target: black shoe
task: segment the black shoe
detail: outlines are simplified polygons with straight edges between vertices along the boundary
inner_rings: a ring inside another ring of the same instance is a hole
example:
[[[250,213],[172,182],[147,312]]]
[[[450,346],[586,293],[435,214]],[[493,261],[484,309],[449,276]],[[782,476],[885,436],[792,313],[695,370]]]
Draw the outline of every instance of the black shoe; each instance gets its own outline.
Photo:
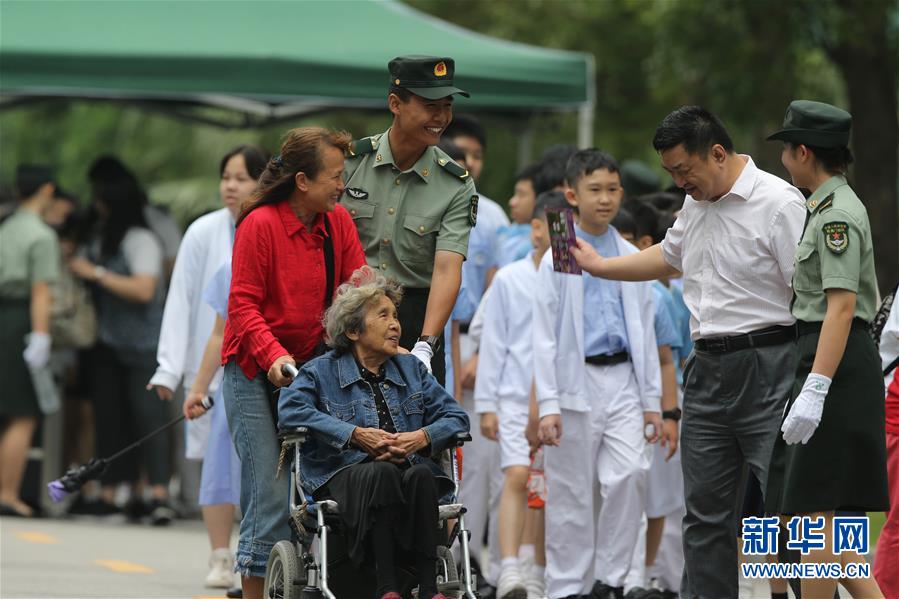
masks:
[[[121,509],[113,503],[101,499],[91,502],[89,514],[99,516],[106,516],[115,515],[121,513]]]
[[[624,594],[623,587],[612,587],[600,581],[596,581],[589,596],[592,599],[624,599]]]
[[[150,510],[147,504],[139,497],[131,497],[122,508],[122,511],[129,522],[138,522],[144,517],[150,514]]]
[[[168,504],[167,500],[163,500],[153,499],[149,505],[150,513],[150,521],[153,526],[167,526],[171,521],[177,517],[176,511]]]
[[[624,599],[664,599],[664,591],[657,589],[647,589],[639,587],[634,587],[627,592]]]
[[[240,587],[232,587],[226,591],[226,597],[230,599],[242,599],[243,595],[242,588]]]

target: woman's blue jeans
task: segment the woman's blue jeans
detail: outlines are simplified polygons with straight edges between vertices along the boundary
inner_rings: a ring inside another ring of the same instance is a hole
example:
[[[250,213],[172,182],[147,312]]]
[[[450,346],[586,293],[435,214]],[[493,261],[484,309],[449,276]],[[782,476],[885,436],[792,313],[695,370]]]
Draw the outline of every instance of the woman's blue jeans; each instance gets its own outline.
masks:
[[[268,558],[273,547],[278,541],[292,538],[288,524],[289,472],[283,472],[276,478],[280,449],[277,438],[276,427],[268,400],[269,389],[265,374],[260,372],[252,380],[248,379],[233,359],[225,367],[222,385],[228,423],[235,448],[241,462],[241,480],[240,499],[242,515],[235,570],[243,576],[264,577]]]

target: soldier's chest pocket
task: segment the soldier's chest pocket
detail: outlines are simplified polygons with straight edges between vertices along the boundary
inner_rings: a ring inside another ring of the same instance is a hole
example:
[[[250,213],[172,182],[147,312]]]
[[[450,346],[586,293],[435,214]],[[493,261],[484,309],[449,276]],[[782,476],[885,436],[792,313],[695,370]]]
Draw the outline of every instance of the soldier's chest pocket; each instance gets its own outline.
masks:
[[[374,203],[353,199],[348,196],[344,196],[340,202],[347,210],[352,218],[364,245],[365,241],[364,233],[370,231],[373,225],[373,219],[376,207]]]
[[[793,288],[797,291],[821,291],[821,282],[820,259],[815,245],[807,243],[803,243],[799,245],[796,254],[796,260],[793,281]]]
[[[433,263],[436,246],[436,240],[440,225],[440,219],[435,217],[427,217],[412,215],[408,215],[404,217],[402,229],[398,233],[398,243],[402,252],[401,259],[406,262],[417,263]]]

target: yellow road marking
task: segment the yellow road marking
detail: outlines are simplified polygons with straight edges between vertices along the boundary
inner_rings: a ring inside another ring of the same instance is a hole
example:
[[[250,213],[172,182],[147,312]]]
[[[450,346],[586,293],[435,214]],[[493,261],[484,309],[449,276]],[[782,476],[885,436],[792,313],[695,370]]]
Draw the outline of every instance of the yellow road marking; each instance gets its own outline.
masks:
[[[19,538],[28,542],[40,544],[59,544],[60,540],[46,533],[30,531],[25,531],[21,532],[17,532],[16,535]]]
[[[136,573],[151,574],[155,572],[154,570],[143,565],[121,560],[95,560],[95,564],[99,565],[115,572],[126,573]]]

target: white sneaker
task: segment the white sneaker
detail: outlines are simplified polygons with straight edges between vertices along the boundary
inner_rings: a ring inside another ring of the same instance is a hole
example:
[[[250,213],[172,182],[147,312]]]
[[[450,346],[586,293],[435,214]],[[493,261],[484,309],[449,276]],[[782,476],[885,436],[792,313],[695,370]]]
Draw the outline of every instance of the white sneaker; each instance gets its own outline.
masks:
[[[527,593],[527,599],[545,599],[546,595],[545,582],[543,576],[537,576],[530,572],[525,582]]]
[[[221,548],[213,551],[210,557],[209,562],[210,570],[206,577],[205,582],[205,587],[222,588],[230,588],[233,586],[234,578],[233,570],[234,566],[234,558],[230,550],[226,548]]]
[[[502,569],[498,582],[496,595],[497,599],[528,599],[528,593],[525,581],[520,572],[518,567],[510,567]]]

